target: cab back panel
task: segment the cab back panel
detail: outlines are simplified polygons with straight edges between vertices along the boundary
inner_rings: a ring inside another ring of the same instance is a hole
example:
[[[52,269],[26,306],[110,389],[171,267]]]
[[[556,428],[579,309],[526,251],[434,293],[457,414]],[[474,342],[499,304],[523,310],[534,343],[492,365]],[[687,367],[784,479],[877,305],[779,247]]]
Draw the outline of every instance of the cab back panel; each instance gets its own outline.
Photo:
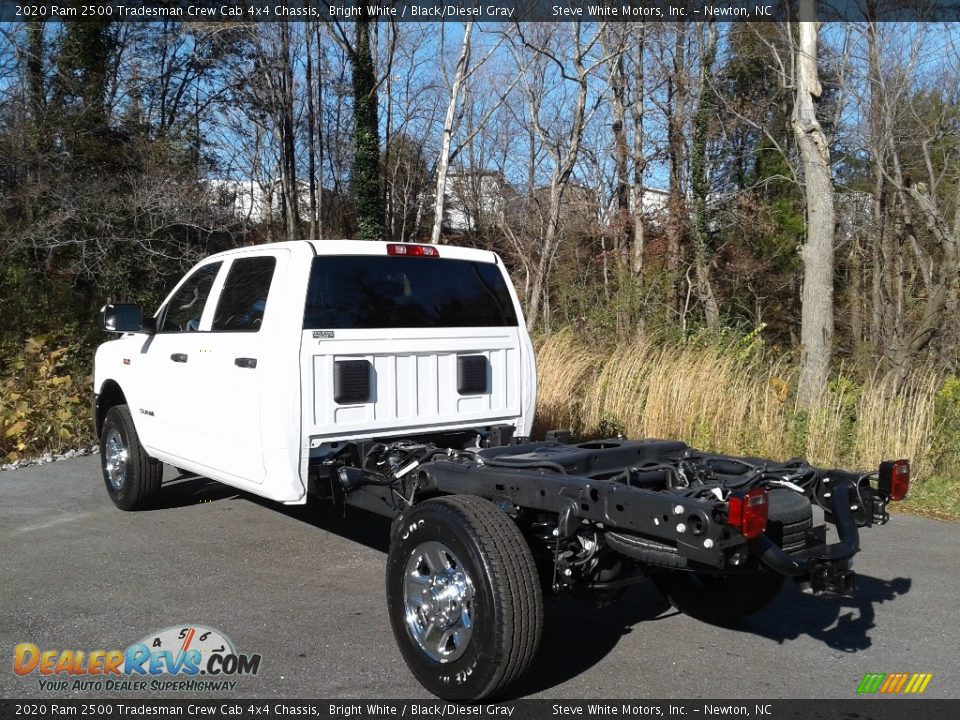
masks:
[[[312,331],[304,331],[303,346],[303,368],[310,368],[309,382],[305,382],[304,408],[310,408],[308,435],[329,440],[435,428],[481,425],[514,419],[521,414],[522,366],[518,328],[410,329],[393,329],[385,339],[381,330],[337,330],[333,338],[315,338]],[[335,363],[359,360],[370,363],[370,393],[368,401],[339,403],[335,399]],[[480,356],[485,358],[488,376],[484,392],[458,392],[458,360],[459,356]]]

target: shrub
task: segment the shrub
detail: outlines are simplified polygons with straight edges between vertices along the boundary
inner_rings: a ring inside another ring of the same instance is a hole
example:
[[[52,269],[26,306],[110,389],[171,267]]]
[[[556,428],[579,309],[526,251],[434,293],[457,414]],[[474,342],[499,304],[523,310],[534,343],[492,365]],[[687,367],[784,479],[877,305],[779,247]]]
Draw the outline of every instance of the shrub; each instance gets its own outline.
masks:
[[[934,417],[935,431],[934,452],[941,464],[955,467],[960,461],[960,377],[948,376],[936,396]]]
[[[6,375],[0,379],[0,458],[11,461],[48,452],[56,452],[89,441],[92,435],[86,389],[89,379],[83,375],[77,345],[52,346],[50,338],[43,336],[28,338],[19,354],[4,365]]]

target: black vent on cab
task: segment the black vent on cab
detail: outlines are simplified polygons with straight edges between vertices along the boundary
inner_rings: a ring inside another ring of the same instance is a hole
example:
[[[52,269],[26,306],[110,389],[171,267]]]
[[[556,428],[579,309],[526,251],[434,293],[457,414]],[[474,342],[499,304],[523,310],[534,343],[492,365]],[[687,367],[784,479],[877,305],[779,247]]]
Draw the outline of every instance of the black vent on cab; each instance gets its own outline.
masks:
[[[482,355],[471,355],[469,356],[458,356],[458,367],[457,371],[458,393],[462,395],[469,395],[487,393],[488,362],[486,357]]]
[[[334,399],[336,403],[341,404],[366,403],[371,401],[371,365],[369,361],[363,360],[350,360],[334,362]]]

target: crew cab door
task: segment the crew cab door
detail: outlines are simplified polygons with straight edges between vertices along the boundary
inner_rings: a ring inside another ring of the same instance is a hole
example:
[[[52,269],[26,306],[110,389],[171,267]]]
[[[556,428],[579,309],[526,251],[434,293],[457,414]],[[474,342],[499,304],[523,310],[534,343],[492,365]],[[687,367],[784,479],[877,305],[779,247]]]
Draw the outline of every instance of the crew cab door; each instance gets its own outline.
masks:
[[[158,333],[146,337],[140,352],[129,359],[137,378],[136,387],[129,400],[143,443],[151,453],[176,464],[180,461],[198,457],[204,445],[202,374],[202,355],[209,338],[200,329],[209,324],[212,308],[208,300],[213,292],[223,264],[220,260],[201,264],[182,281],[158,312]]]
[[[268,326],[269,309],[278,302],[271,297],[276,278],[289,259],[289,251],[280,249],[235,257],[229,261],[210,327],[210,347],[203,360],[205,371],[202,392],[204,398],[208,443],[200,458],[201,463],[209,468],[212,476],[226,475],[231,480],[257,484],[263,483],[265,475],[263,422],[262,413],[265,373],[269,373],[278,339]]]

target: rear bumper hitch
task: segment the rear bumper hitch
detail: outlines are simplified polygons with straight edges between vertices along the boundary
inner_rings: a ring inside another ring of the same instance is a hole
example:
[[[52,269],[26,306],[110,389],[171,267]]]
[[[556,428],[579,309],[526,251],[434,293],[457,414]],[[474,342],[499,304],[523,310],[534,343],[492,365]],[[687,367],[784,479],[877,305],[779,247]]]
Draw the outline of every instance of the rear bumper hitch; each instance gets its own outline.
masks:
[[[832,487],[832,514],[840,539],[838,543],[813,547],[797,555],[788,554],[763,534],[751,542],[751,550],[763,564],[780,573],[794,577],[802,590],[817,594],[824,593],[840,595],[852,594],[856,586],[855,573],[850,569],[851,559],[860,550],[859,533],[850,506],[853,487],[850,481],[841,480]]]

